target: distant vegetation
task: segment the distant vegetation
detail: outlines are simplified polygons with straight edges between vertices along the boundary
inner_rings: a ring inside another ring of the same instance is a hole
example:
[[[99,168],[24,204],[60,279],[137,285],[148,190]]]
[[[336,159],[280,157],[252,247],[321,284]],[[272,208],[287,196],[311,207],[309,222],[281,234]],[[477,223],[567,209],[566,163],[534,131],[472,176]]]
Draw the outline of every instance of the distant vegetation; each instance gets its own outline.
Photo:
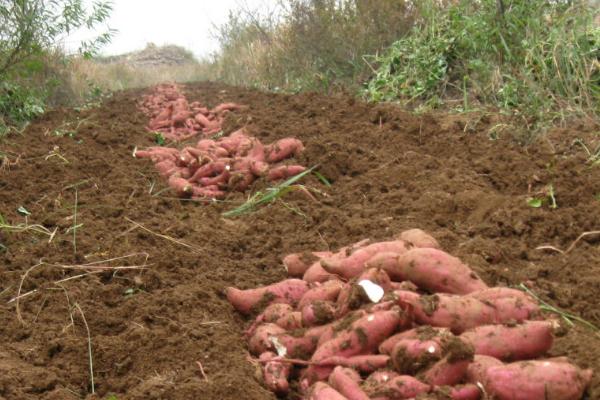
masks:
[[[84,25],[102,28],[111,10],[109,2],[96,2],[93,9],[85,11],[80,0],[21,0],[0,3],[0,135],[12,126],[24,123],[42,112],[48,104],[76,104],[96,99],[111,91],[146,86],[165,81],[219,80],[230,84],[252,86],[267,90],[293,92],[312,90],[327,93],[343,90],[373,101],[393,101],[414,109],[444,108],[459,111],[494,109],[516,118],[522,130],[534,132],[573,116],[585,116],[598,119],[600,112],[600,0],[280,0],[269,10],[242,9],[231,13],[227,22],[213,30],[221,48],[208,59],[197,61],[189,51],[177,46],[158,47],[150,43],[144,50],[124,55],[91,59],[99,47],[111,40],[113,32],[108,30],[89,43],[83,43],[78,56],[66,57],[55,45],[64,34]]]
[[[573,115],[585,115],[597,118],[600,114],[600,28],[593,18],[599,18],[597,1],[545,0],[288,0],[270,13],[247,10],[243,13],[232,13],[228,21],[218,31],[221,48],[215,59],[216,74],[224,81],[235,84],[250,84],[264,89],[289,91],[316,90],[327,92],[343,88],[356,92],[373,101],[396,101],[413,108],[443,107],[466,111],[481,107],[494,107],[519,118],[524,129],[535,131],[552,122],[562,121]]]

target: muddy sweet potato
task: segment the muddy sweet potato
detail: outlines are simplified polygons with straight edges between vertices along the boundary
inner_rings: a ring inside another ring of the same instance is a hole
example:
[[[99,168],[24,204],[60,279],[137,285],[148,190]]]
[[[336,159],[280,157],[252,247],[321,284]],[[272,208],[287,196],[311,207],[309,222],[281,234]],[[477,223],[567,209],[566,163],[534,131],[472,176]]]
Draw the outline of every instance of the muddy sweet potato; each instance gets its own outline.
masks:
[[[278,319],[275,323],[287,331],[291,331],[293,330],[300,329],[304,326],[302,313],[299,311],[294,311],[283,316]]]
[[[293,312],[293,308],[290,304],[282,303],[274,303],[269,305],[264,309],[262,313],[258,315],[254,322],[251,325],[245,332],[247,337],[251,337],[254,333],[257,326],[264,323],[274,323],[281,318],[289,313]]]
[[[274,181],[278,180],[287,179],[297,175],[305,171],[306,167],[299,165],[284,165],[272,168],[268,171],[267,178],[268,181]]]
[[[271,391],[279,395],[286,395],[289,391],[289,381],[288,381],[291,370],[291,364],[279,361],[277,355],[271,352],[265,352],[260,355],[259,360],[263,362],[262,369],[262,376],[265,387]]]
[[[415,247],[422,248],[431,248],[440,249],[440,246],[436,239],[422,230],[415,228],[416,229],[411,229],[401,232],[397,237],[398,239],[406,242]]]
[[[466,381],[473,384],[477,384],[483,382],[485,378],[485,373],[489,367],[494,366],[502,366],[503,364],[501,361],[493,357],[475,354],[473,361],[469,365],[465,377],[466,377]]]
[[[441,335],[446,335],[451,332],[445,328],[439,328],[428,326],[421,326],[419,327],[404,331],[391,336],[379,345],[379,353],[384,354],[391,354],[394,347],[399,341],[407,339],[417,339],[423,341],[431,340]]]
[[[407,399],[414,398],[422,394],[427,393],[431,390],[431,386],[409,375],[400,375],[394,372],[382,370],[371,374],[365,381],[362,387],[372,400],[384,400]]]
[[[372,354],[368,355],[362,355],[350,357],[333,356],[320,361],[319,364],[323,366],[341,366],[355,370],[360,372],[369,374],[374,372],[379,369],[386,368],[390,361],[390,357],[386,355],[376,354]]]
[[[323,282],[330,280],[339,280],[337,275],[327,272],[321,265],[320,260],[314,263],[307,269],[302,278],[305,281],[310,283]]]
[[[301,308],[301,317],[302,325],[306,327],[325,324],[331,322],[334,318],[336,309],[334,303],[329,301],[315,300]]]
[[[256,328],[252,336],[248,342],[248,346],[251,353],[257,356],[267,351],[274,349],[274,345],[271,338],[276,336],[285,332],[285,330],[277,325],[271,323],[267,323],[261,325]]]
[[[393,348],[391,352],[391,359],[395,371],[404,374],[414,374],[425,367],[441,359],[443,355],[441,340],[434,340],[438,338],[434,338],[429,340],[409,339],[403,339],[398,341]]]
[[[440,250],[432,248],[414,248],[399,255],[395,263],[388,258],[378,264],[376,258],[369,265],[384,268],[392,280],[400,281],[407,280],[412,282],[421,288],[434,293],[466,294],[476,291],[486,289],[487,285],[476,275],[474,271],[458,259]]]
[[[360,388],[361,377],[355,370],[338,366],[334,368],[329,378],[329,382],[330,386],[346,397],[349,400],[370,400],[368,395]]]
[[[477,385],[473,384],[462,384],[464,385],[448,386],[439,386],[434,389],[433,393],[437,399],[444,400],[479,400],[482,395],[481,389]]]
[[[289,277],[302,277],[306,271],[311,265],[319,260],[324,257],[330,257],[334,253],[327,251],[321,252],[311,252],[293,253],[286,255],[283,259],[283,264]]]
[[[396,241],[381,242],[370,244],[355,251],[349,256],[345,258],[325,258],[321,260],[321,264],[327,272],[349,279],[356,277],[362,273],[365,269],[365,264],[373,257],[377,254],[383,252],[390,252],[402,254],[409,250],[406,243],[397,239]]]
[[[318,363],[333,356],[350,357],[363,354],[372,353],[384,339],[394,332],[401,320],[399,309],[394,309],[387,311],[381,311],[367,315],[357,320],[347,329],[341,332],[335,337],[327,341],[318,347],[311,358],[311,362]],[[311,381],[322,380],[327,378],[333,368],[329,367],[323,367],[311,365],[306,372],[306,377]]]
[[[268,162],[273,163],[281,161],[292,156],[299,156],[304,149],[304,147],[301,141],[297,139],[293,138],[284,138],[266,147],[266,158]]]
[[[250,313],[253,309],[261,304],[265,306],[271,303],[287,303],[295,305],[309,288],[308,283],[302,280],[294,279],[289,279],[271,285],[254,289],[241,290],[236,288],[230,287],[226,289],[226,296],[230,303],[240,312],[246,314]]]
[[[526,321],[521,324],[515,325],[487,325],[474,328],[461,334],[460,338],[474,347],[476,354],[491,356],[501,360],[508,361],[521,360],[537,358],[543,355],[552,347],[553,341],[553,334],[555,323],[551,321]]]
[[[192,195],[193,188],[189,181],[176,175],[170,175],[168,182],[169,187],[171,187],[179,197],[186,197]]]
[[[306,399],[309,400],[348,400],[347,398],[337,391],[330,386],[323,382],[316,382],[311,388],[308,393]]]
[[[584,392],[589,385],[592,377],[592,371],[581,369],[574,365],[567,362],[558,362],[550,360],[527,360],[504,365],[491,366],[484,371],[483,386],[486,392],[495,399],[502,400],[533,400],[537,399],[568,400],[578,400],[582,398]]]
[[[321,283],[317,283],[303,295],[298,304],[298,308],[302,308],[307,305],[314,301],[318,300],[325,301],[335,301],[344,285],[344,283],[338,280],[331,280]]]

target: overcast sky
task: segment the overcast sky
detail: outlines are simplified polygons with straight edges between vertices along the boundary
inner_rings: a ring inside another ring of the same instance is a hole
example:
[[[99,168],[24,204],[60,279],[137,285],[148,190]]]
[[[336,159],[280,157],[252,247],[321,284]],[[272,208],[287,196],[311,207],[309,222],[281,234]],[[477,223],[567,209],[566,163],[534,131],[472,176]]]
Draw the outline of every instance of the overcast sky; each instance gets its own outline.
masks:
[[[111,44],[102,50],[102,54],[109,55],[121,54],[127,52],[144,48],[147,43],[152,42],[158,45],[169,44],[175,44],[183,46],[194,52],[198,56],[206,55],[217,49],[217,44],[210,34],[212,23],[219,24],[225,22],[230,10],[237,10],[239,5],[245,5],[251,8],[272,6],[277,0],[113,0],[113,11],[109,26],[119,31]],[[65,40],[65,47],[69,50],[76,50],[80,40],[89,38],[92,34],[88,32],[76,32]],[[86,4],[91,4],[93,0],[86,0]]]

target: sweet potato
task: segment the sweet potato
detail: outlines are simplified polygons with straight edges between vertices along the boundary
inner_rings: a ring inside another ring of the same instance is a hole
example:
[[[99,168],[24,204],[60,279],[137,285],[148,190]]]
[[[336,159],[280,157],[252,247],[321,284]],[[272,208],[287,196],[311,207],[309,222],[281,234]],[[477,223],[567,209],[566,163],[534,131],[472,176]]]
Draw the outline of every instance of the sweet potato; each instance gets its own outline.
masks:
[[[294,253],[286,255],[283,259],[283,264],[287,272],[289,277],[302,277],[308,268],[315,262],[319,260],[324,257],[330,257],[334,253],[327,251],[321,252],[310,252]]]
[[[335,301],[344,285],[344,283],[338,280],[330,280],[322,283],[317,283],[303,295],[298,304],[298,308],[302,308],[307,305],[316,300],[329,301]]]
[[[262,313],[258,315],[256,319],[246,331],[246,336],[251,337],[254,333],[257,326],[264,323],[274,323],[282,317],[289,314],[289,313],[293,312],[293,308],[290,304],[282,303],[274,303],[269,305],[264,309]]]
[[[466,265],[457,258],[437,249],[429,248],[414,248],[404,253],[399,255],[396,263],[389,263],[387,258],[385,263],[381,263],[381,267],[385,269],[392,280],[409,280],[421,288],[436,293],[466,294],[487,288],[486,284]],[[370,265],[379,266],[374,259]]]
[[[441,359],[443,351],[441,341],[435,340],[403,339],[397,342],[393,348],[391,354],[392,365],[394,366],[394,370],[400,373],[407,374],[413,374],[427,366]]]
[[[341,332],[334,338],[324,343],[317,348],[311,359],[312,362],[318,363],[333,356],[351,357],[357,355],[372,353],[384,339],[393,333],[401,320],[400,314],[401,310],[397,309],[393,309],[389,311],[382,311],[367,315],[359,319],[352,324],[349,329]],[[307,371],[307,377],[311,380],[319,380],[327,378],[332,368],[310,366]]]
[[[520,290],[504,287],[493,287],[469,293],[469,296],[476,298],[482,301],[489,301],[493,302],[499,300],[497,299],[510,298],[520,299],[524,302],[536,302],[533,298],[526,293]]]
[[[308,289],[308,284],[304,281],[296,279],[289,279],[271,285],[254,289],[241,290],[231,287],[226,289],[227,300],[240,312],[246,314],[250,313],[253,309],[261,304],[267,305],[274,302],[283,303],[296,304]]]
[[[301,321],[303,326],[307,327],[317,325],[322,325],[332,321],[335,316],[335,305],[329,301],[315,300],[301,308]]]
[[[363,386],[363,390],[369,395],[371,399],[384,399],[389,400],[413,398],[421,394],[427,393],[431,390],[431,386],[409,375],[399,375],[393,372],[387,371],[378,371],[368,377]]]
[[[349,400],[370,400],[366,393],[360,387],[361,378],[355,370],[351,369],[338,366],[339,367],[335,367],[329,378],[329,383],[331,387],[335,389]]]
[[[390,357],[386,355],[374,354],[362,355],[350,357],[333,356],[320,361],[319,364],[323,366],[342,366],[347,368],[351,368],[362,373],[372,373],[379,369],[387,367],[390,361]]]
[[[319,261],[317,261],[308,268],[304,274],[302,279],[307,282],[312,283],[319,282],[323,282],[334,279],[337,280],[338,278],[336,275],[328,272],[322,267]]]
[[[192,199],[201,199],[206,198],[219,199],[225,197],[226,193],[222,191],[216,186],[210,186],[202,187],[194,186],[192,189]]]
[[[316,382],[312,387],[309,392],[306,398],[309,400],[348,400],[347,398],[324,382]]]
[[[422,230],[417,228],[404,231],[399,234],[397,238],[406,242],[415,247],[420,248],[431,248],[440,249],[440,246],[436,239]]]
[[[465,385],[449,386],[442,386],[434,388],[434,393],[437,399],[444,400],[480,400],[482,393],[478,386],[474,384],[463,384]]]
[[[482,383],[486,392],[495,399],[502,400],[528,400],[537,399],[568,400],[579,400],[590,383],[592,376],[592,370],[583,370],[574,365],[564,362],[557,362],[549,360],[527,360],[504,365],[491,366],[484,372],[484,379]]]
[[[366,262],[377,254],[383,252],[393,252],[401,254],[408,250],[405,242],[397,240],[398,241],[380,242],[371,244],[357,250],[347,257],[342,259],[333,257],[322,259],[321,264],[326,271],[343,277],[349,279],[353,278],[359,275],[364,271]]]
[[[222,103],[211,110],[212,113],[217,114],[221,113],[224,111],[231,111],[238,110],[243,108],[244,107],[240,105],[235,103]]]
[[[289,391],[289,383],[288,381],[291,370],[291,364],[278,361],[277,355],[271,352],[265,352],[260,355],[259,359],[265,363],[262,366],[262,376],[265,386],[271,391],[279,395],[286,395]]]
[[[459,358],[455,355],[449,355],[432,365],[428,370],[423,373],[422,377],[423,381],[432,385],[432,386],[455,385],[461,382],[465,378],[469,365],[472,360],[473,355],[471,352],[469,356],[461,354]]]
[[[266,158],[268,162],[273,163],[281,161],[292,156],[298,156],[304,150],[304,146],[300,140],[293,138],[284,138],[266,147],[267,158]]]
[[[283,333],[276,336],[277,340],[286,350],[286,354],[291,357],[302,359],[309,359],[312,355],[317,347],[318,342],[322,335],[331,328],[331,324],[327,324],[325,325],[317,326],[306,329],[306,331]]]
[[[274,181],[278,180],[287,179],[297,175],[305,171],[306,167],[299,165],[285,165],[272,168],[268,171],[267,178],[268,181]]]
[[[287,314],[279,318],[275,323],[287,331],[299,329],[303,327],[303,316],[301,312],[297,311]]]
[[[467,369],[466,375],[466,381],[473,384],[477,384],[483,382],[485,378],[485,373],[489,367],[494,366],[502,366],[503,364],[501,361],[493,357],[475,354],[473,361],[469,365]]]
[[[271,338],[276,336],[276,335],[284,333],[286,331],[284,329],[275,324],[267,323],[268,324],[263,324],[257,327],[253,335],[249,340],[248,345],[250,352],[255,355],[259,355],[267,351],[274,349],[274,346]]]
[[[491,356],[501,360],[509,361],[531,359],[539,357],[546,353],[551,347],[553,343],[553,337],[554,323],[551,321],[527,321],[518,325],[487,325],[474,328],[461,334],[460,338],[474,347],[476,354]]]
[[[168,181],[168,185],[174,190],[177,195],[181,197],[185,197],[191,195],[193,190],[192,186],[188,180],[182,178],[175,175],[171,175]]]
[[[480,301],[472,297],[466,296],[458,296],[446,294],[439,294],[428,296],[420,296],[414,293],[405,291],[393,291],[400,301],[412,305],[415,318],[418,323],[439,327],[448,327],[454,334],[459,334],[469,329],[484,325],[509,323],[513,321],[520,322],[534,315],[539,311],[522,305],[519,299],[500,299],[492,305]]]
[[[379,352],[382,354],[391,354],[394,347],[399,341],[407,339],[417,339],[423,341],[430,340],[440,335],[446,335],[451,332],[445,328],[437,328],[429,326],[422,326],[399,333],[389,337],[379,346]]]

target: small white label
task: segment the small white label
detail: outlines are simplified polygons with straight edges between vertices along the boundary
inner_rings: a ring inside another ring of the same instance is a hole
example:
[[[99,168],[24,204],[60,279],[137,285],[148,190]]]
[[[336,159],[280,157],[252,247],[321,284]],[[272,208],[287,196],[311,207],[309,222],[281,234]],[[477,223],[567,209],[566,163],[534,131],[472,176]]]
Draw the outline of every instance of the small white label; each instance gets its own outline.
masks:
[[[369,280],[362,280],[357,284],[362,287],[370,301],[374,303],[378,303],[384,296],[384,289],[380,286],[376,284]]]

